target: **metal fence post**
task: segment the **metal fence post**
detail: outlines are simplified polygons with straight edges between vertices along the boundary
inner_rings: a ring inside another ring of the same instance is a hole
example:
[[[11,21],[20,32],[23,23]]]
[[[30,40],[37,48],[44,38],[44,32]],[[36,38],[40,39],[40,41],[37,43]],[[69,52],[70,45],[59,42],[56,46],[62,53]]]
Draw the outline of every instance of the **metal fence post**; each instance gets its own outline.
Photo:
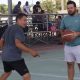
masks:
[[[12,11],[12,0],[8,0],[8,15],[9,13],[8,20],[8,24],[11,25],[12,23],[12,15],[11,17]]]
[[[47,32],[48,30],[48,14],[46,14],[47,24]]]

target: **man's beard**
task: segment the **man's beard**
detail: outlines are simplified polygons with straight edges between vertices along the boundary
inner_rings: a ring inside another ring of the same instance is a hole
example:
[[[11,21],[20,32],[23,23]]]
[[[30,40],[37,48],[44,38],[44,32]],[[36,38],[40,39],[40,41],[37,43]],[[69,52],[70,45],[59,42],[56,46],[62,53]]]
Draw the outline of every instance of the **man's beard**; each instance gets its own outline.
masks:
[[[70,16],[74,16],[76,13],[76,11],[75,11],[72,13],[68,12],[68,13]]]

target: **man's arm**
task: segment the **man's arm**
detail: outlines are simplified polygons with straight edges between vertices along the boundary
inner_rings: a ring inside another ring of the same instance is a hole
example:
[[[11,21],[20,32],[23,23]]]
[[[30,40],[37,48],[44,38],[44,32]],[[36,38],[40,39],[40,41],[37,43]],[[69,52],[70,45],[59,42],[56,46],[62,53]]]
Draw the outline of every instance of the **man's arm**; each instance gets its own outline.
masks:
[[[18,39],[15,39],[15,43],[16,47],[22,50],[22,51],[32,53],[30,54],[34,57],[39,56],[37,52],[29,48],[25,45]]]
[[[64,31],[65,30],[59,30],[59,31],[61,34],[62,35]]]

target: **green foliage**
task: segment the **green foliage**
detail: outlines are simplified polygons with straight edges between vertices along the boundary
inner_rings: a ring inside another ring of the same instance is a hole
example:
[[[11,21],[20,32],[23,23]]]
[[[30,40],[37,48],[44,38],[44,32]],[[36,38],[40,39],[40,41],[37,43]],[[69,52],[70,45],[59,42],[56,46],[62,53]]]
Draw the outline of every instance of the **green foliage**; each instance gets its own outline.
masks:
[[[8,14],[8,5],[4,4],[0,4],[0,13],[6,14],[7,12]]]
[[[42,8],[48,12],[49,13],[57,12],[56,11],[55,7],[56,7],[52,1],[46,0],[47,1],[43,1],[41,4]]]
[[[67,3],[66,0],[64,0],[64,7],[65,11],[67,7]]]
[[[61,10],[61,0],[56,0],[56,4],[53,3],[53,0],[46,0],[41,3],[42,9],[48,12],[49,13],[55,13],[59,10]],[[0,4],[0,13],[5,14],[9,13],[8,12],[8,5],[4,4]],[[66,0],[64,0],[64,6],[65,10],[67,5],[66,4]],[[14,4],[12,5],[12,9],[13,11]],[[31,6],[32,6],[32,5],[31,4]]]
[[[52,0],[46,0],[42,2],[41,5],[44,10],[45,10],[49,13],[55,13],[59,10],[61,10],[61,0],[56,0],[56,4],[54,4]],[[64,0],[64,7],[66,10],[66,0]]]
[[[57,11],[60,10],[61,10],[61,0],[56,0],[56,7]]]

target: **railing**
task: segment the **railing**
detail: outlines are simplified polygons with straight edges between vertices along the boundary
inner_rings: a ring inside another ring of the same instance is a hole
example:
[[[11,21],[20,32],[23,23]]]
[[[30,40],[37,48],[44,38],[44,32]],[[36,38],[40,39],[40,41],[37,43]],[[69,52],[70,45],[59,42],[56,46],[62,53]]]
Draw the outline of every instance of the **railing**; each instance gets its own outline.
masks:
[[[61,15],[59,16],[63,16],[62,17],[68,14],[29,14],[27,20],[27,25],[28,27],[32,27],[33,25],[37,26],[35,25],[42,24],[44,28],[44,24],[46,28],[46,31],[48,31],[48,23],[51,22],[55,22],[56,16]],[[15,23],[15,16],[17,15],[0,15],[0,25],[7,24],[9,24],[11,21],[11,24]],[[36,20],[34,23],[33,21],[34,19],[40,17],[40,19],[42,15],[43,20],[44,18],[43,22],[40,23],[39,21],[37,24]]]
[[[43,42],[41,43],[47,44],[52,43],[54,41],[59,42],[60,41],[60,37],[58,35],[57,37],[57,32],[55,32],[49,31],[49,22],[53,23],[51,24],[55,23],[56,17],[59,16],[63,17],[68,14],[30,14],[29,16],[28,14],[27,20],[27,24],[28,30],[25,31],[25,36],[27,37],[27,41],[26,42],[30,45],[32,45],[38,42]],[[16,20],[15,22],[16,15],[0,15],[0,27],[3,27],[7,25],[11,25],[8,23],[15,24]],[[39,16],[41,20],[43,18],[44,19],[43,22],[33,21],[35,18],[39,18]],[[38,30],[37,26],[38,27],[39,26],[44,28],[44,30]]]

